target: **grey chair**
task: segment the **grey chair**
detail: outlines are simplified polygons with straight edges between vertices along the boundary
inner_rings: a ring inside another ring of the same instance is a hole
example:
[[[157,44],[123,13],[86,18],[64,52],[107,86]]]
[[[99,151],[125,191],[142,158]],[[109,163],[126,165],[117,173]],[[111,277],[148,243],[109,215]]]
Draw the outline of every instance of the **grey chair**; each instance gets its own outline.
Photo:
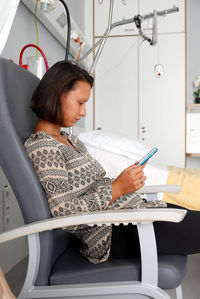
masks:
[[[138,298],[170,298],[163,289],[177,289],[177,298],[181,299],[181,283],[186,271],[187,256],[181,255],[165,255],[157,257],[155,239],[152,221],[164,221],[181,222],[186,212],[182,209],[155,209],[131,211],[115,211],[56,218],[52,220],[46,197],[24,148],[23,144],[32,131],[37,120],[29,108],[31,96],[39,81],[34,75],[5,59],[0,58],[0,134],[1,138],[0,153],[0,164],[15,194],[24,218],[25,226],[10,232],[5,232],[0,235],[0,243],[28,234],[29,252],[29,262],[26,280],[23,288],[18,298],[22,299],[29,298]],[[84,223],[91,225],[105,223],[109,225],[130,222],[138,226],[141,250],[141,259],[110,259],[106,262],[98,265],[93,264],[84,259],[77,251],[75,239],[69,234],[59,228],[63,226]],[[154,191],[150,190],[150,194]]]

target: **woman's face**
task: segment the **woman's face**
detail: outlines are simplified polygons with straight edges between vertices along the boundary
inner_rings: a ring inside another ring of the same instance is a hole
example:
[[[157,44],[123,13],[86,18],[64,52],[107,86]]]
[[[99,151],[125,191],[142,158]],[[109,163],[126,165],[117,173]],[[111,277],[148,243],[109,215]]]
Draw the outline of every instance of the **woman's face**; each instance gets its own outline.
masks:
[[[64,122],[63,126],[68,127],[72,127],[75,123],[81,119],[81,118],[86,116],[86,110],[85,106],[87,102],[89,99],[91,91],[91,87],[89,83],[82,81],[76,81],[75,85],[73,90],[68,92],[69,93],[63,93],[61,97],[61,104],[63,116],[63,120]]]

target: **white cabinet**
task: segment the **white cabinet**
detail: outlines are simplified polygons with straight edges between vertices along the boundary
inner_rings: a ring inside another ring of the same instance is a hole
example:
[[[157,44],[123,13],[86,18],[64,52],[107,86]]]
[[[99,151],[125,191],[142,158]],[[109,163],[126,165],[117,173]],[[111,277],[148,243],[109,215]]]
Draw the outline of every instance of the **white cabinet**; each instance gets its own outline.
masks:
[[[146,44],[140,47],[139,68],[139,117],[140,121],[139,126],[139,137],[149,143],[159,148],[158,154],[160,162],[161,162],[167,165],[175,165],[180,167],[184,167],[185,159],[185,51],[184,53],[185,38],[184,34],[168,34],[159,36],[159,52],[160,62],[164,66],[163,76],[159,78],[156,78],[154,68],[157,62],[156,53],[157,49]]]
[[[133,18],[134,16],[138,14],[138,1],[128,0],[123,1],[121,0],[114,0],[113,11],[112,23],[124,20],[125,19]],[[103,2],[98,0],[94,0],[95,12],[95,36],[103,36],[108,25],[108,21],[110,2],[109,0],[104,0]],[[118,27],[114,28],[111,32],[111,35],[124,35],[137,34],[137,30],[135,26],[135,24],[128,24]],[[126,3],[125,5],[122,3]]]
[[[200,109],[199,104],[193,104],[189,106],[191,107],[191,111],[189,110],[186,116],[187,124],[187,136],[186,141],[187,139],[186,146],[186,152],[192,156],[200,157],[200,125],[199,127],[200,121]]]
[[[128,136],[137,138],[138,134],[138,57],[138,37],[126,37],[108,38],[102,53],[96,67],[95,76],[95,128],[99,127],[107,131],[115,133],[124,134]]]
[[[179,8],[179,12],[173,13],[166,16],[158,17],[157,20],[158,29],[158,33],[165,33],[180,32],[184,32],[185,30],[185,1],[183,0],[150,0],[152,1],[146,0],[140,0],[139,11],[140,14],[143,15],[151,13],[155,10],[157,11],[161,11],[166,9],[170,9],[174,6],[177,6]],[[148,25],[147,21],[145,21],[141,24],[144,28],[144,32],[149,33],[149,30],[151,34],[152,23],[152,19],[150,20]]]

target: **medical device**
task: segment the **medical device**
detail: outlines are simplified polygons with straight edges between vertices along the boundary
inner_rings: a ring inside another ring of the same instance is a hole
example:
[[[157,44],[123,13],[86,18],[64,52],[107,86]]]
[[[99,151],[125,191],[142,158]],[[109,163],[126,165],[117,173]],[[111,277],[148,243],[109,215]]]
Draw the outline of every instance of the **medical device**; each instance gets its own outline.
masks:
[[[149,152],[139,161],[139,165],[142,165],[146,163],[144,162],[147,162],[158,150],[158,148],[154,148]]]
[[[48,12],[48,11],[53,9],[55,8],[55,4],[54,0],[40,0],[40,9],[44,12]]]
[[[179,8],[175,6],[173,8],[160,11],[155,11],[152,13],[143,16],[139,15],[132,17],[134,18],[127,19],[113,23],[112,24],[112,19],[114,0],[110,0],[110,4],[108,22],[108,26],[105,32],[103,37],[99,39],[99,41],[84,55],[80,58],[80,61],[84,60],[98,45],[99,47],[95,56],[89,72],[93,73],[96,66],[98,60],[111,30],[116,27],[119,26],[131,23],[135,23],[136,26],[138,30],[140,37],[149,42],[152,46],[156,44],[157,42],[157,17],[164,16],[168,14],[174,13],[179,11]],[[153,19],[152,37],[151,39],[148,37],[143,33],[141,23],[145,20],[151,19],[152,17]]]
[[[32,47],[36,48],[41,54],[44,60],[45,65],[46,69],[46,71],[49,69],[47,59],[44,53],[41,49],[41,48],[33,44],[27,44],[27,45],[23,47],[20,53],[19,62],[19,66],[23,67],[23,68],[27,69],[26,65],[24,65],[22,64],[22,60],[23,54],[24,52],[27,48]]]
[[[19,60],[19,66],[32,72],[40,79],[42,78],[45,72],[49,69],[48,62],[46,56],[42,50],[41,49],[41,48],[36,45],[32,44],[27,44],[27,45],[23,47],[20,53]],[[27,57],[27,64],[23,64],[22,59],[24,51],[30,47],[36,48],[39,51],[42,56],[40,57],[35,56],[31,56]],[[44,60],[44,64],[43,62],[42,60]]]
[[[161,78],[163,76],[164,68],[162,64],[156,64],[154,68],[155,70],[155,74],[157,78]]]
[[[70,50],[68,45],[67,47],[71,56],[75,59],[79,56],[80,48],[81,46],[81,56],[83,56],[91,47],[77,24],[70,14],[70,19],[71,27],[69,31],[65,10],[66,12],[66,6],[63,12],[63,6],[58,4],[60,2],[64,5],[65,0],[40,0],[38,3],[40,9],[37,10],[37,18],[58,41],[66,48],[67,36],[70,37]],[[32,13],[35,14],[35,6],[36,0],[21,0]],[[80,63],[80,64],[87,68],[88,66],[88,60],[86,59]],[[67,56],[70,55],[66,53],[65,57]],[[68,35],[67,33],[68,30]]]
[[[66,1],[60,0],[57,1],[61,2],[65,9],[65,10],[67,17],[67,40],[66,49],[65,60],[68,60],[69,53],[70,47],[70,41],[71,27],[71,23],[69,10],[65,2]],[[55,9],[56,6],[54,0],[38,0],[40,3],[40,9],[45,13],[47,13],[52,10]]]
[[[135,16],[132,18],[112,23],[112,19],[114,0],[110,0],[109,16],[108,21],[108,26],[103,37],[99,39],[99,40],[93,47],[88,50],[88,44],[82,34],[80,30],[76,24],[70,16],[70,23],[65,21],[65,14],[61,11],[59,5],[54,10],[56,1],[54,0],[39,0],[41,9],[38,12],[37,17],[50,32],[60,41],[63,46],[66,46],[66,24],[68,24],[68,34],[66,52],[66,57],[67,59],[69,48],[69,38],[71,38],[72,47],[70,47],[70,51],[75,58],[78,52],[79,63],[86,65],[87,64],[85,60],[88,55],[93,52],[98,45],[99,47],[89,71],[91,73],[93,73],[97,62],[104,46],[106,40],[109,35],[110,31],[115,27],[131,23],[135,23],[138,30],[139,35],[144,41],[148,41],[153,47],[157,42],[157,17],[164,16],[179,11],[179,8],[175,6],[173,8],[160,11],[154,11],[153,13],[147,14],[143,16],[139,15]],[[153,18],[152,38],[147,37],[143,32],[141,24],[143,23],[141,22]],[[21,0],[34,14],[35,10],[35,0]],[[11,25],[8,29],[5,25],[2,29],[0,26],[0,33],[6,32],[6,37],[3,44],[4,45],[10,30]],[[65,7],[68,21],[69,19],[69,14],[66,8],[66,4],[64,0],[56,0],[61,2]],[[15,0],[15,6],[13,3],[14,15],[15,13],[20,0]],[[78,38],[73,39],[72,35],[75,30],[76,34],[78,31]],[[126,6],[126,1],[124,0],[121,2]],[[48,11],[48,14],[44,13],[44,11]],[[80,58],[80,50],[82,55]],[[9,21],[12,23],[13,19]]]

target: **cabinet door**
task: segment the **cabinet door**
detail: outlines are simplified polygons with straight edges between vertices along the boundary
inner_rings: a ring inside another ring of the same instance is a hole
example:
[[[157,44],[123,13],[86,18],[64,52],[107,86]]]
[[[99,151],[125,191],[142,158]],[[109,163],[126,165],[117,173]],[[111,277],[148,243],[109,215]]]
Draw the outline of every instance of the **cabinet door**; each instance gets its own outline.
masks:
[[[157,62],[156,55],[157,48],[144,43],[140,49],[139,66],[139,102],[140,138],[146,142],[159,148],[159,152],[158,154],[160,162],[166,165],[173,165],[181,167],[184,167],[185,159],[185,34],[167,34],[159,36],[159,50],[160,62],[164,68],[164,72],[162,77],[158,78],[155,75],[154,68]]]
[[[143,15],[151,13],[155,10],[158,11],[167,9],[171,9],[173,6],[177,6],[179,8],[179,12],[168,14],[167,15],[163,17],[163,16],[157,18],[158,32],[159,33],[183,32],[185,31],[185,1],[183,0],[150,0],[152,1],[146,0],[140,0],[140,14]],[[148,21],[144,21],[142,24],[142,28],[144,28],[144,33],[146,30],[146,33],[151,33],[152,23],[152,19]]]
[[[114,3],[113,8],[113,12],[112,23],[126,19],[132,18],[136,15],[138,14],[138,1],[128,0],[115,0]],[[95,14],[95,36],[100,36],[104,35],[108,25],[108,21],[110,2],[109,0],[105,0],[101,3],[102,2],[98,0],[94,0]],[[137,34],[137,30],[135,26],[136,25],[132,23],[130,24],[129,24],[117,27],[112,30],[111,31],[110,35],[124,35]]]
[[[135,138],[138,138],[138,37],[112,37],[108,38],[102,53],[96,67],[95,76],[95,128],[99,127],[107,131],[124,135]]]

